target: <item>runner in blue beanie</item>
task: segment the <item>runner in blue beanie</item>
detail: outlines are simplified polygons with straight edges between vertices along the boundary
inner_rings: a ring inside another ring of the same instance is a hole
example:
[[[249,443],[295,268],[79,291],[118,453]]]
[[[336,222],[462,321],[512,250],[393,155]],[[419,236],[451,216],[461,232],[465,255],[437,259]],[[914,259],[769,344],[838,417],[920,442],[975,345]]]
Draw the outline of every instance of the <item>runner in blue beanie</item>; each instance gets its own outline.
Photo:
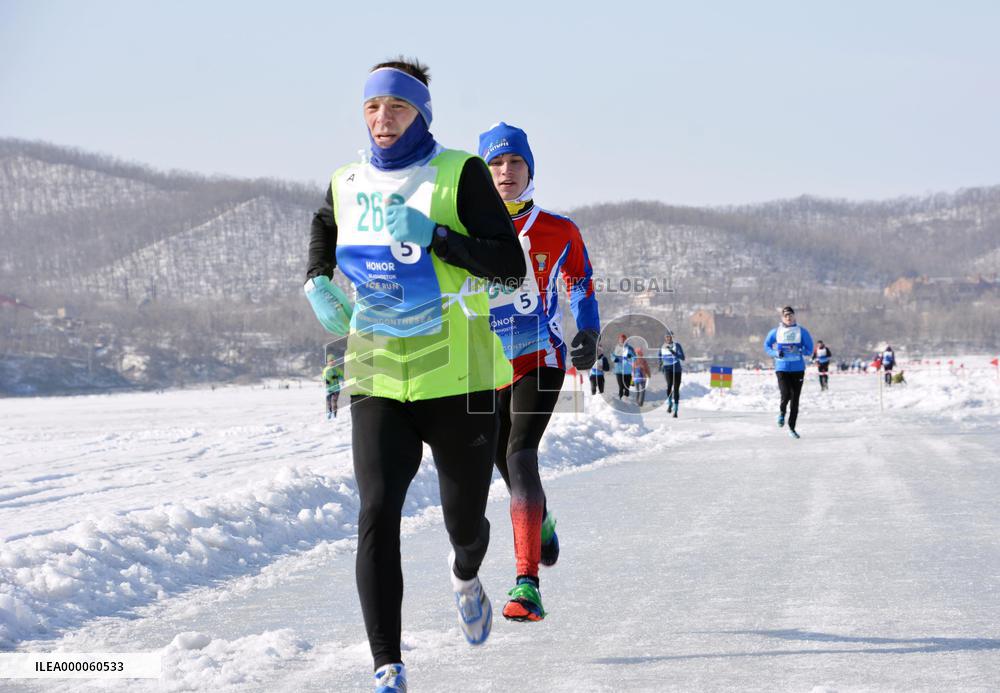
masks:
[[[494,158],[506,153],[513,153],[523,157],[528,166],[530,179],[534,179],[535,169],[533,155],[525,132],[519,128],[507,124],[501,121],[479,136],[479,152],[483,159],[488,162]]]

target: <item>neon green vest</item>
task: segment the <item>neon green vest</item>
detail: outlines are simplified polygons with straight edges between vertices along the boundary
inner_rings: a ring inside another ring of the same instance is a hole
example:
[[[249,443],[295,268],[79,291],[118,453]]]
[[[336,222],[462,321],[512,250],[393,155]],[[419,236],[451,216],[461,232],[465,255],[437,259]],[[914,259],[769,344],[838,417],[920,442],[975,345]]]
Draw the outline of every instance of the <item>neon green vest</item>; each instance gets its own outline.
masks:
[[[343,378],[343,374],[341,373],[340,369],[334,366],[326,366],[323,371],[322,376],[326,384],[327,392],[339,392],[340,388],[340,382]]]
[[[355,311],[345,356],[346,388],[351,395],[373,395],[402,401],[421,400],[494,389],[508,384],[512,378],[512,369],[499,340],[490,328],[488,297],[482,282],[465,270],[442,261],[431,251],[419,248],[416,252],[429,252],[440,292],[441,326],[435,333],[404,337],[357,332]],[[384,215],[384,205],[391,197],[401,195],[408,205],[418,208],[436,222],[461,235],[470,235],[459,219],[457,208],[458,183],[463,166],[474,155],[455,150],[442,150],[426,164],[399,171],[381,172],[366,163],[353,163],[338,169],[331,178],[334,215],[338,229],[338,246],[345,237],[358,246],[356,229],[372,232]],[[389,242],[387,229],[375,228],[375,232],[385,233],[379,242],[382,246]]]

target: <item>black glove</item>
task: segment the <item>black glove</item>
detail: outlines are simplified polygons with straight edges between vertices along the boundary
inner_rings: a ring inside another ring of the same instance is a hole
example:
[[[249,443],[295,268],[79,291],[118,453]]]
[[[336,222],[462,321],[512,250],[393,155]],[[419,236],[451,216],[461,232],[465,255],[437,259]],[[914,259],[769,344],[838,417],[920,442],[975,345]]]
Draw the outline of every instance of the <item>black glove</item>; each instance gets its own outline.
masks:
[[[783,358],[784,356],[784,350],[780,348],[777,351],[778,358]]]
[[[590,329],[586,329],[578,332],[572,342],[572,349],[570,354],[573,365],[577,370],[587,370],[591,368],[596,360],[597,346],[599,335],[597,331]]]

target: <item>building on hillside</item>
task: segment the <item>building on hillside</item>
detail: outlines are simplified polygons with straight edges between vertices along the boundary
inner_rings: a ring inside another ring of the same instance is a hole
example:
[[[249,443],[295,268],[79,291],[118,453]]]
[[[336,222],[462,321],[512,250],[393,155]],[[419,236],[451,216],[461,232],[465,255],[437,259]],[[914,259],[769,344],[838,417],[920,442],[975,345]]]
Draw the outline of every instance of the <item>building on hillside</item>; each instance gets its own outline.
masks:
[[[692,329],[692,334],[696,337],[703,337],[714,338],[716,334],[716,329],[715,312],[704,309],[699,309],[694,312],[690,319],[690,325]]]
[[[701,308],[694,311],[690,317],[689,322],[693,336],[712,339],[718,337],[736,337],[742,339],[748,335],[766,332],[770,329],[772,320],[766,315],[750,314],[742,306],[738,309],[731,306],[723,310],[708,308]]]
[[[898,302],[938,302],[954,300],[973,301],[993,296],[1000,296],[1000,283],[995,275],[991,280],[980,275],[965,277],[929,277],[925,276],[909,277],[900,277],[885,288],[883,293],[886,298]]]
[[[657,296],[657,292],[650,290],[646,290],[632,295],[632,302],[635,307],[642,307],[647,308],[652,307]]]
[[[919,278],[909,277],[900,277],[886,287],[883,292],[884,296],[891,300],[906,300],[912,296],[916,284]]]

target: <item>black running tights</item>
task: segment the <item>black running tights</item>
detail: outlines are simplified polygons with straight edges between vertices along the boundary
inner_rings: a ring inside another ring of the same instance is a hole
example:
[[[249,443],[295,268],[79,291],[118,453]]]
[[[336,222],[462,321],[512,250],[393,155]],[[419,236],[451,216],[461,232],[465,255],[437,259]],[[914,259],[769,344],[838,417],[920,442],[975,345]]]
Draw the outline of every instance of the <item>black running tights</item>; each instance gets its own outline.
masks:
[[[357,586],[375,667],[401,661],[400,645],[403,580],[400,561],[400,518],[407,490],[420,465],[424,441],[430,446],[438,473],[440,494],[445,526],[456,555],[454,572],[462,580],[476,577],[489,543],[489,525],[485,512],[496,444],[497,428],[494,391],[488,390],[462,395],[406,402],[380,397],[351,397],[353,462],[360,500],[356,573]]]
[[[800,395],[804,380],[804,371],[776,371],[781,397],[780,411],[783,416],[790,402],[790,410],[788,414],[787,423],[790,429],[795,430],[798,412]]]

